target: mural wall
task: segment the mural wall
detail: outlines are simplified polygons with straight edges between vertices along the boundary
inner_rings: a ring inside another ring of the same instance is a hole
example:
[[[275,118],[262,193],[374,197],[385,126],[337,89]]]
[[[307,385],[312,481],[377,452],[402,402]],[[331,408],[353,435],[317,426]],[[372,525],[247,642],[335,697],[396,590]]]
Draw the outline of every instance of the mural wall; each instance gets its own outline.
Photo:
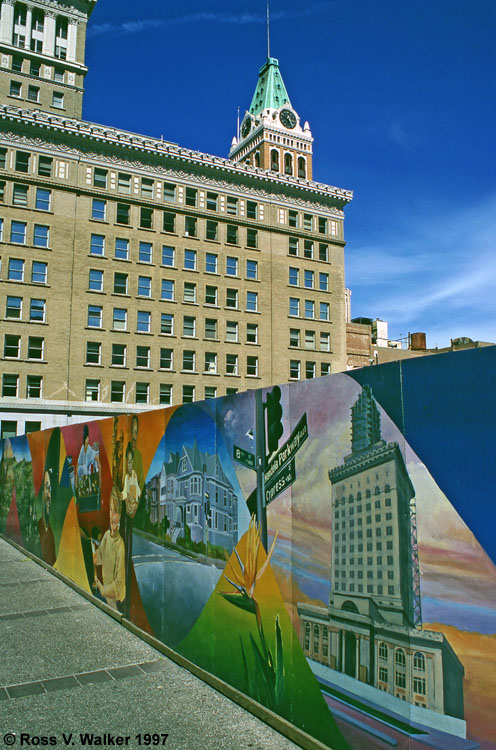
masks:
[[[177,651],[334,749],[375,750],[389,745],[403,749],[496,750],[496,573],[493,540],[487,529],[494,529],[494,434],[496,415],[488,378],[496,364],[495,347],[376,367],[264,390],[261,399],[254,391],[132,416],[121,416],[5,440],[0,446],[0,531]],[[261,445],[261,424],[265,427],[262,465],[256,459]]]

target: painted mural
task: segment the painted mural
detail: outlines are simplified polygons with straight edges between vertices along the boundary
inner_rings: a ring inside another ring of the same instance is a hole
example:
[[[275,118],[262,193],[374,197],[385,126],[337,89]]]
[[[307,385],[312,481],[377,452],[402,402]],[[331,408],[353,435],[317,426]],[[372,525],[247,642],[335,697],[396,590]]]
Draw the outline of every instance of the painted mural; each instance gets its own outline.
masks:
[[[178,652],[334,749],[374,750],[388,746],[406,750],[496,750],[496,572],[493,549],[484,549],[478,538],[493,520],[494,454],[491,439],[496,421],[489,391],[479,388],[475,375],[467,386],[466,369],[485,377],[495,366],[495,348],[361,370],[264,390],[261,398],[254,391],[203,402],[53,429],[6,440],[0,446],[0,531]],[[472,488],[487,501],[477,515]],[[467,463],[451,460],[467,444]],[[471,441],[484,446],[474,453]],[[423,394],[430,407],[422,411]]]

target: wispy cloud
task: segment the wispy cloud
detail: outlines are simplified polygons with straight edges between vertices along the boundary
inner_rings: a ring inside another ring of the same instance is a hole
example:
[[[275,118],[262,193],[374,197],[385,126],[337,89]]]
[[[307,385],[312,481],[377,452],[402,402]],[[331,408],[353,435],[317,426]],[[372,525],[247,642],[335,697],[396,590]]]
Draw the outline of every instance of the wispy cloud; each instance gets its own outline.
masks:
[[[434,214],[422,219],[404,218],[403,226],[396,225],[380,245],[375,241],[372,245],[348,249],[347,284],[352,290],[353,315],[370,315],[388,320],[391,325],[412,330],[426,330],[429,336],[435,335],[440,346],[447,344],[452,336],[466,335],[483,340],[496,340],[496,197],[495,195],[485,202],[465,209],[456,208],[444,215]]]
[[[136,34],[158,29],[196,23],[220,23],[230,25],[257,25],[266,23],[266,15],[262,13],[218,11],[200,11],[195,13],[191,13],[180,16],[174,16],[147,18],[126,21],[119,23],[106,22],[93,25],[88,28],[88,37],[93,37],[105,35],[123,35]],[[318,14],[331,8],[335,3],[327,1],[315,3],[299,9],[282,10],[271,13],[270,17],[271,21],[286,20],[292,20]]]
[[[399,146],[408,151],[413,151],[413,139],[407,132],[401,123],[397,120],[393,120],[390,124],[389,136],[392,142]]]

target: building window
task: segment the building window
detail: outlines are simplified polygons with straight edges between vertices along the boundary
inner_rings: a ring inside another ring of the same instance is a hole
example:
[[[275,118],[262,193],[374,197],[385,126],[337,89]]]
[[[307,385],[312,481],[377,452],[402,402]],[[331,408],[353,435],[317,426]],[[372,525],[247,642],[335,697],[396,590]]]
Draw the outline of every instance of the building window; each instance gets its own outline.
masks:
[[[135,403],[140,404],[145,404],[149,403],[149,383],[140,382],[136,382]]]
[[[289,238],[289,243],[288,252],[290,255],[297,256],[298,254],[298,238],[292,237]]]
[[[322,291],[328,291],[329,289],[329,275],[326,273],[319,273],[319,289]]]
[[[211,399],[216,398],[217,394],[217,388],[214,386],[205,386],[204,393],[204,398],[207,399]]]
[[[110,397],[111,402],[123,403],[125,400],[125,382],[121,381],[111,381],[111,399]]]
[[[247,356],[247,376],[258,376],[258,357],[254,356]]]
[[[415,652],[414,657],[413,663],[414,669],[419,670],[417,671],[425,672],[425,659],[424,655],[420,652]]]
[[[319,260],[328,262],[328,246],[327,244],[319,243]]]
[[[238,355],[232,354],[226,354],[226,375],[238,375]]]
[[[150,368],[150,347],[144,346],[137,346],[136,351],[136,368]]]
[[[381,642],[379,645],[379,658],[386,660],[387,660],[389,655],[387,643]]]
[[[319,305],[319,316],[320,320],[330,321],[330,308],[329,303],[324,302],[320,302]]]
[[[238,342],[238,323],[235,321],[226,321],[226,341],[233,342]]]
[[[25,173],[29,173],[30,159],[30,155],[28,152],[20,151],[15,151],[15,170],[19,172]]]
[[[210,220],[207,220],[206,225],[206,239],[216,241],[218,240],[218,222]]]
[[[190,385],[183,385],[182,390],[182,399],[183,403],[190,403],[194,401],[195,397],[195,387]]]
[[[218,263],[218,255],[211,253],[206,253],[205,270],[209,273],[217,273]]]
[[[53,79],[55,82],[64,83],[65,79],[65,72],[63,68],[56,67],[55,66],[53,75]]]
[[[152,263],[152,244],[147,242],[139,242],[139,262],[146,263]]]
[[[174,281],[172,280],[162,279],[161,288],[161,300],[172,301],[174,300]]]
[[[38,158],[38,175],[48,177],[52,177],[52,169],[53,161],[52,157],[49,157],[41,155]],[[49,193],[51,191],[46,191]],[[41,188],[38,189],[41,190]]]
[[[126,354],[127,350],[125,344],[115,343],[112,344],[111,359],[111,365],[114,366],[122,366],[122,367],[126,365]]]
[[[101,188],[107,188],[107,180],[108,170],[100,168],[95,168],[93,174],[93,186]]]
[[[8,358],[19,359],[20,355],[20,345],[21,339],[20,335],[6,334],[4,340],[4,350],[3,357]]]
[[[170,348],[160,348],[160,369],[173,370],[173,350]]]
[[[288,153],[287,152],[284,156],[284,173],[287,175],[293,175],[293,162],[292,155]]]
[[[251,343],[255,344],[258,343],[258,324],[247,323],[247,330],[246,339],[247,343]]]
[[[312,300],[305,300],[305,318],[312,319],[315,317],[315,302]]]
[[[237,225],[228,224],[227,227],[227,243],[232,244],[238,244],[238,229]]]
[[[330,363],[321,362],[320,368],[320,372],[321,376],[325,376],[331,374],[331,367]],[[361,525],[361,519],[358,519],[358,525]]]
[[[3,374],[2,391],[2,397],[11,397],[18,398],[19,375],[15,374],[5,373]]]
[[[25,424],[25,434],[31,433],[32,432],[36,432],[41,430],[41,422],[39,421],[26,421]]]
[[[153,209],[146,207],[140,207],[140,228],[149,229],[153,228]]]
[[[37,225],[35,223],[33,234],[33,245],[39,247],[48,248],[49,244],[49,226]]]
[[[172,335],[173,333],[173,328],[174,318],[172,314],[168,313],[161,313],[161,334]]]
[[[217,353],[207,352],[205,354],[205,363],[204,372],[214,374],[217,372]]]
[[[27,375],[26,388],[26,398],[42,398],[42,376],[32,375]]]
[[[289,270],[289,285],[296,286],[300,285],[299,284],[299,270],[298,268],[290,267]]]
[[[100,381],[93,379],[87,379],[85,385],[85,401],[100,401]]]
[[[248,228],[247,231],[247,247],[253,248],[257,248],[258,246],[258,231],[255,229]]]
[[[117,203],[116,212],[116,222],[120,224],[126,225],[130,225],[130,206],[127,204]]]
[[[293,227],[297,228],[298,226],[298,212],[294,210],[289,210],[288,215],[288,226]]]
[[[11,231],[10,242],[15,243],[21,244],[25,244],[26,240],[26,222],[12,221],[11,224]]]
[[[138,279],[138,296],[150,298],[151,296],[151,277],[139,276]]]
[[[163,211],[163,230],[166,232],[175,233],[175,223],[176,215],[173,213]]]
[[[306,178],[306,162],[304,158],[305,157],[299,157],[297,162],[298,166],[298,177],[301,178]]]
[[[205,319],[205,339],[212,339],[217,340],[217,319]]]
[[[183,321],[183,336],[191,337],[195,337],[196,331],[196,321],[195,317],[189,316],[184,316]]]
[[[22,72],[23,64],[23,57],[19,55],[13,55],[12,57],[11,70],[17,72]]]
[[[188,206],[197,207],[197,197],[198,191],[193,188],[187,187],[185,191],[185,204]]]
[[[171,183],[163,182],[163,197],[164,201],[175,202],[176,200],[176,185]]]
[[[305,368],[305,373],[306,379],[310,379],[315,378],[316,374],[316,363],[314,362],[308,362],[307,360]]]
[[[415,694],[422,695],[426,695],[426,682],[425,678],[421,677],[413,676],[413,690]]]
[[[88,341],[86,344],[86,364],[101,364],[101,343],[97,342]]]
[[[231,308],[238,308],[238,292],[236,289],[228,288],[226,291],[226,307]]]
[[[159,403],[162,405],[172,405],[172,385],[168,384],[163,384],[161,383],[159,387]]]
[[[101,235],[92,234],[90,242],[90,254],[97,256],[104,256],[105,244],[105,237]],[[117,251],[117,241],[116,239],[116,253]]]
[[[89,287],[88,285],[89,290],[94,291],[103,292],[103,271],[100,270],[90,269],[89,274]]]
[[[12,201],[13,205],[26,207],[28,202],[28,187],[24,185],[13,184],[13,192]]]
[[[193,217],[187,216],[185,218],[185,235],[191,237],[197,237],[197,219]]]
[[[141,180],[141,194],[143,198],[150,199],[154,199],[154,184],[155,184],[153,179],[145,178],[143,177]]]
[[[314,350],[315,348],[315,332],[306,330],[305,333],[305,349],[309,349]]]
[[[45,314],[46,304],[45,300],[39,299],[30,299],[30,321],[35,322],[45,322]]]
[[[41,262],[33,261],[32,265],[31,280],[32,283],[45,284],[47,283],[47,263]]]
[[[218,209],[218,194],[216,193],[211,192],[207,192],[206,199],[206,204],[207,210],[213,211],[217,211]]]
[[[129,240],[122,238],[116,238],[115,243],[115,259],[122,260],[129,260]],[[102,245],[102,256],[103,254],[103,243]]]
[[[64,94],[60,92],[53,92],[52,97],[52,107],[62,109],[64,108]]]
[[[299,316],[300,312],[300,301],[298,298],[294,298],[290,297],[289,300],[289,315],[292,316]]]
[[[41,188],[37,188],[36,193],[35,208],[38,210],[49,211],[51,203],[51,191],[47,189]]]
[[[195,352],[190,350],[183,350],[183,358],[182,369],[185,371],[195,371]]]
[[[117,191],[126,194],[131,194],[131,175],[126,173],[120,173],[119,171],[117,181]]]
[[[15,81],[11,81],[10,84],[10,88],[9,93],[11,97],[14,97],[21,98],[22,92],[22,86],[20,82]]]
[[[279,170],[279,153],[276,149],[272,149],[271,151],[270,158],[270,170],[278,172]]]
[[[113,308],[113,329],[116,330],[123,331],[127,330],[127,310],[120,308]]]
[[[290,335],[289,346],[292,347],[299,347],[300,345],[300,330],[298,329],[290,329]]]
[[[247,291],[246,304],[246,311],[258,312],[258,293],[249,291]]]
[[[312,231],[313,229],[313,216],[307,213],[303,214],[303,228],[308,231]]]
[[[128,276],[129,275],[117,272],[114,273],[114,277],[113,292],[116,294],[128,295]]]
[[[234,276],[238,276],[238,258],[231,256],[226,256],[226,275]]]
[[[238,213],[238,200],[236,197],[228,196],[226,200],[226,211],[228,215],[237,215]]]
[[[5,317],[11,319],[21,320],[22,316],[22,298],[18,297],[8,296],[6,302],[6,310]]]
[[[326,332],[321,332],[320,335],[320,350],[322,351],[326,351],[326,352],[330,351],[330,334]]]
[[[313,247],[313,241],[308,240],[304,240],[304,257],[308,259],[312,259],[314,250]]]
[[[185,282],[183,292],[183,301],[187,303],[196,303],[196,284],[187,282]]]
[[[314,286],[314,272],[310,270],[305,270],[304,273],[304,284],[305,288],[313,288]]]
[[[102,328],[102,306],[97,306],[89,305],[88,310],[87,327]]]
[[[290,366],[289,377],[292,379],[300,379],[300,361],[296,360],[290,360]]]
[[[258,219],[258,205],[256,202],[250,201],[248,200],[246,206],[247,204],[246,212],[247,218],[252,219]]]
[[[184,270],[196,270],[197,262],[197,254],[195,250],[191,250],[185,249],[184,252]]]
[[[142,332],[149,333],[151,328],[151,313],[147,311],[137,311],[137,332]]]

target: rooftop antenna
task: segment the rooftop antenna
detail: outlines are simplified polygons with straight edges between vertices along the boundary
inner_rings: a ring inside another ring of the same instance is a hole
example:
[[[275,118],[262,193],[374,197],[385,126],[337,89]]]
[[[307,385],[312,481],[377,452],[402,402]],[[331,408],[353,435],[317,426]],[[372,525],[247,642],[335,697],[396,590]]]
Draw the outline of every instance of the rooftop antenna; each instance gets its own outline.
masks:
[[[237,140],[239,143],[240,131],[240,108],[238,105],[237,110]]]
[[[268,59],[270,59],[270,27],[269,6],[269,0],[267,0],[267,41]]]

